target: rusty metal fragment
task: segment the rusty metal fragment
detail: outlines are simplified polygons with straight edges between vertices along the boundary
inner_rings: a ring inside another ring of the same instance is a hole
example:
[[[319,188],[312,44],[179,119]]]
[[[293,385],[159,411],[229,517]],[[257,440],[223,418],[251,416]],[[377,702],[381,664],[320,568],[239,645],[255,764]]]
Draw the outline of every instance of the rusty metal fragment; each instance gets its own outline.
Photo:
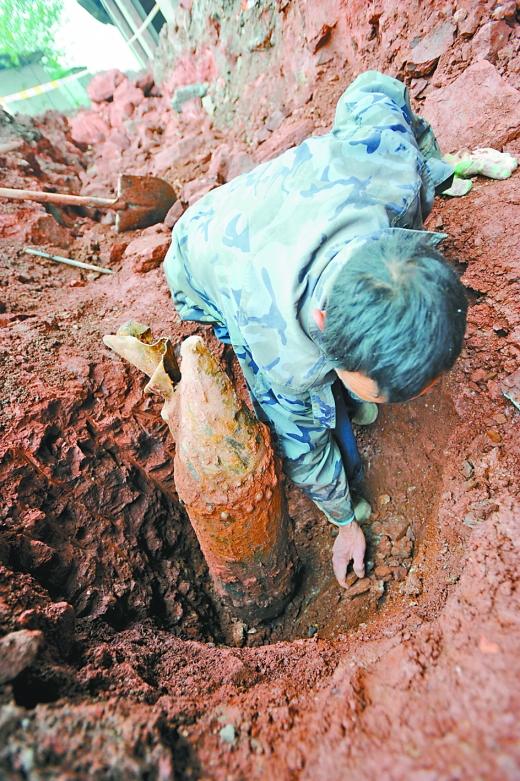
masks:
[[[281,466],[273,451],[269,429],[255,417],[238,398],[229,379],[200,337],[191,336],[181,344],[181,380],[171,343],[165,338],[154,341],[149,328],[131,322],[111,336],[104,336],[105,344],[146,373],[150,378],[145,390],[158,393],[165,399],[162,415],[176,440],[175,481],[178,494],[185,506],[206,560],[218,595],[239,617],[252,623],[279,615],[290,599],[294,590],[295,558],[292,534],[281,484]]]

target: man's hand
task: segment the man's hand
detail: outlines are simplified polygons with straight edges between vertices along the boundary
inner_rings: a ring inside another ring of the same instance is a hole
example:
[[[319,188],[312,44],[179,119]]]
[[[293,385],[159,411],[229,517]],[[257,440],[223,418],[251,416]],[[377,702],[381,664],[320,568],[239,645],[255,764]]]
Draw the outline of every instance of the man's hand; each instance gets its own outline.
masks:
[[[346,570],[352,558],[354,563],[354,571],[358,578],[363,578],[365,573],[364,566],[364,558],[366,546],[365,538],[361,527],[354,521],[346,526],[341,527],[333,546],[333,550],[332,563],[335,576],[340,586],[347,589],[346,576]]]

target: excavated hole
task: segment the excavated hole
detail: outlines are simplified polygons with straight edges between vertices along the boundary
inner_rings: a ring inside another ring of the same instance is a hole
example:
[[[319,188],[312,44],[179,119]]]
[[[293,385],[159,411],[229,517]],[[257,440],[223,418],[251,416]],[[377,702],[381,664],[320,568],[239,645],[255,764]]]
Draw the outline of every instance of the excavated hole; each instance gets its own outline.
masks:
[[[34,577],[56,601],[65,600],[72,604],[79,622],[99,621],[117,633],[146,619],[182,638],[217,644],[257,646],[276,641],[313,637],[333,638],[375,618],[388,603],[394,606],[417,595],[407,580],[414,557],[423,544],[430,550],[435,546],[435,531],[445,445],[457,417],[448,394],[441,385],[430,394],[405,405],[383,405],[376,425],[356,431],[367,471],[367,495],[375,512],[364,528],[367,539],[367,577],[359,582],[351,572],[348,592],[338,587],[330,563],[335,530],[299,490],[288,486],[289,512],[295,527],[295,542],[301,566],[297,593],[282,615],[270,623],[248,626],[236,620],[217,601],[195,535],[175,495],[170,460],[157,459],[161,472],[139,452],[145,439],[152,460],[162,432],[150,433],[155,445],[144,435],[131,438],[143,460],[140,464],[118,439],[100,434],[90,418],[83,419],[83,411],[69,411],[74,427],[51,420],[39,446],[39,463],[18,452],[9,468],[17,470],[20,506],[39,508],[33,518],[33,539],[12,533],[4,552],[5,564]],[[20,682],[20,700],[49,701],[54,694],[45,686],[31,686],[37,693],[26,695],[27,688]],[[145,422],[158,420],[158,401],[147,409]]]
[[[367,540],[366,578],[361,582],[350,576],[351,588],[346,592],[337,585],[331,568],[331,550],[336,530],[324,521],[311,502],[292,486],[288,489],[289,510],[295,529],[295,541],[301,565],[298,592],[283,614],[272,622],[249,627],[234,619],[214,598],[207,572],[193,584],[195,601],[208,592],[216,614],[206,613],[203,630],[197,639],[211,640],[220,644],[257,646],[276,641],[317,636],[333,638],[373,619],[383,606],[415,595],[406,581],[415,556],[421,544],[433,544],[443,465],[443,453],[448,436],[456,417],[450,398],[442,388],[436,388],[431,394],[404,405],[388,405],[380,409],[380,418],[373,427],[357,430],[358,441],[366,464],[367,494],[374,511],[371,520],[363,526]],[[168,629],[172,627],[163,603],[157,599],[153,611],[155,620]],[[200,554],[195,538],[187,533],[192,553],[187,556],[195,561]],[[176,633],[184,636],[182,619],[175,628]]]
[[[364,528],[367,540],[366,578],[359,582],[351,572],[347,592],[339,587],[333,575],[330,557],[336,529],[325,521],[312,502],[291,485],[287,488],[289,512],[294,524],[296,546],[301,567],[297,592],[283,614],[269,623],[247,626],[233,617],[216,599],[195,535],[175,494],[170,461],[162,454],[156,463],[165,465],[162,473],[141,454],[142,441],[147,440],[150,460],[154,458],[161,431],[131,438],[143,462],[139,462],[115,437],[102,435],[82,411],[69,411],[74,427],[59,423],[59,410],[42,437],[37,462],[18,452],[11,466],[20,476],[18,486],[19,506],[38,507],[33,519],[33,538],[12,533],[4,552],[5,564],[35,577],[55,601],[65,600],[72,604],[79,622],[100,621],[116,634],[146,619],[182,638],[217,644],[257,646],[272,642],[313,637],[333,638],[375,618],[388,603],[398,608],[400,600],[416,596],[407,579],[414,558],[423,543],[430,550],[435,544],[435,527],[443,467],[443,451],[457,414],[443,386],[408,404],[382,406],[376,425],[356,431],[367,472],[367,496],[375,511]],[[52,700],[52,692],[36,683],[34,696],[39,702]],[[158,401],[146,410],[145,422],[158,420]],[[20,701],[34,698],[20,682]]]

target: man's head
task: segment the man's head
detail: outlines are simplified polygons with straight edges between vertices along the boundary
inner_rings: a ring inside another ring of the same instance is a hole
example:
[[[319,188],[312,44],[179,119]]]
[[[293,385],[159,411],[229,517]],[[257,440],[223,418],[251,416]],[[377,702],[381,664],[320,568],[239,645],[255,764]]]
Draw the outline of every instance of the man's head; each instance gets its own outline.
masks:
[[[360,397],[373,401],[405,401],[419,395],[443,373],[452,367],[461,350],[466,323],[467,303],[463,287],[458,277],[442,256],[425,242],[406,253],[406,245],[400,253],[380,248],[368,257],[354,257],[344,265],[333,283],[325,311],[315,310],[315,319],[323,334],[322,343],[327,356],[336,364],[338,374],[346,385]]]

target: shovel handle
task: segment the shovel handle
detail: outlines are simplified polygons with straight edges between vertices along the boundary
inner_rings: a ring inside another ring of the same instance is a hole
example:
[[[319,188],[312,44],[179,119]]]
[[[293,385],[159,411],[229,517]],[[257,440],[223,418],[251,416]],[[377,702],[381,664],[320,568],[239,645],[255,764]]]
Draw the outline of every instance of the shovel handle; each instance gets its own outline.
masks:
[[[91,196],[83,196],[18,189],[4,188],[0,187],[0,197],[3,197],[16,200],[30,200],[42,203],[50,203],[75,206],[103,206],[118,210],[126,208],[127,204],[118,198],[106,198]]]

